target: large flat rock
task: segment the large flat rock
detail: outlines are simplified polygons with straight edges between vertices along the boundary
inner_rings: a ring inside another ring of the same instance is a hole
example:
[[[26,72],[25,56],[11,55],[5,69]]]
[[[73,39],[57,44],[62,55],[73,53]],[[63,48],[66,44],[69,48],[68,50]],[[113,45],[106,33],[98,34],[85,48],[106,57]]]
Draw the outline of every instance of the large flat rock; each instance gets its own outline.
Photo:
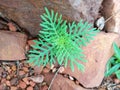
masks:
[[[13,20],[18,23],[21,27],[29,31],[33,36],[38,34],[38,32],[40,29],[39,23],[41,22],[40,15],[44,13],[44,7],[47,7],[48,9],[52,9],[60,14],[62,14],[64,19],[70,21],[80,21],[78,20],[82,19],[89,22],[93,24],[95,19],[96,19],[99,13],[99,9],[103,0],[85,0],[21,0],[0,0],[0,12],[3,14],[7,17]]]
[[[112,43],[116,41],[120,46],[120,36],[114,33],[107,33],[101,32],[96,36],[95,36],[94,40],[89,43],[86,47],[83,47],[84,53],[86,57],[87,63],[83,63],[85,66],[85,72],[83,73],[77,69],[76,65],[75,67],[75,71],[73,73],[69,67],[65,69],[64,73],[67,74],[68,74],[76,78],[83,86],[88,87],[95,87],[100,85],[104,77],[105,68],[106,64],[109,59],[113,54],[113,50]],[[81,63],[80,61],[79,63]]]
[[[26,35],[18,32],[4,31],[0,30],[0,60],[9,60],[7,61],[11,60],[15,61],[13,60],[21,60],[26,58],[25,55],[25,48],[27,37]]]
[[[58,74],[54,80],[51,87],[51,90],[89,90],[91,89],[86,89],[82,87],[79,85],[75,84],[75,82],[70,80],[67,78],[63,77],[63,76]],[[54,74],[48,73],[45,75],[45,82],[46,80],[47,84],[50,84],[52,79],[53,79]]]

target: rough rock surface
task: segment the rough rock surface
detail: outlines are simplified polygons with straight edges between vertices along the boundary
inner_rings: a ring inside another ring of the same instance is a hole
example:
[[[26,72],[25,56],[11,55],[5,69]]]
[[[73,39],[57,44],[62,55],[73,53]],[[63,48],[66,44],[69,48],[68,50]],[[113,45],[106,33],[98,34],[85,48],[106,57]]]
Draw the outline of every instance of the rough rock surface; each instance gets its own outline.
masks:
[[[23,34],[18,32],[4,31],[0,30],[0,60],[20,60],[25,59],[25,46],[26,44],[27,36]]]
[[[104,0],[103,3],[103,8],[102,13],[105,18],[106,19],[112,16],[112,18],[106,23],[105,28],[108,32],[116,32],[120,34],[120,28],[119,30],[120,26],[120,5],[119,0]]]
[[[51,87],[51,90],[88,90],[90,89],[86,89],[80,86],[81,85],[77,85],[73,82],[75,81],[72,81],[67,78],[63,77],[63,76],[58,74],[56,78],[55,78]],[[45,76],[45,80],[49,85],[54,75],[49,73],[50,74],[46,74]]]
[[[99,1],[93,0],[61,0],[23,0],[25,1],[17,0],[0,0],[0,13],[4,14],[7,17],[13,20],[19,24],[17,25],[19,25],[24,28],[28,30],[32,35],[37,35],[39,30],[40,30],[39,24],[41,20],[40,21],[40,16],[44,11],[44,7],[48,7],[50,10],[51,8],[53,9],[57,12],[58,12],[63,15],[63,18],[68,20],[71,21],[76,20],[74,21],[79,21],[81,18],[88,22],[93,23],[96,18],[97,18],[99,9],[103,0],[97,0]]]
[[[83,48],[85,56],[86,56],[86,60],[88,61],[87,63],[83,63],[85,66],[85,71],[86,72],[82,73],[75,67],[75,71],[73,72],[71,71],[69,67],[65,69],[66,70],[62,73],[68,74],[76,78],[83,86],[88,87],[95,87],[100,85],[103,79],[105,70],[105,66],[110,57],[113,55],[113,51],[112,44],[115,40],[120,46],[120,42],[119,39],[120,39],[119,35],[112,33],[106,33],[102,32],[98,34],[93,41],[90,41],[92,42],[87,45],[87,46]]]

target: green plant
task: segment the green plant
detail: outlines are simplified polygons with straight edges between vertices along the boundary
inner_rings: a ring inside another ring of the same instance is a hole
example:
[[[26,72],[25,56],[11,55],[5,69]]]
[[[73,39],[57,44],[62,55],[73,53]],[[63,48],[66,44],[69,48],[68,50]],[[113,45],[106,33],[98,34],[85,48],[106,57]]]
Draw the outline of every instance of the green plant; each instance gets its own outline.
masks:
[[[113,74],[115,74],[119,80],[120,78],[120,50],[118,46],[117,47],[116,43],[113,43],[114,54],[115,52],[114,56],[112,56],[108,62],[107,62],[105,76],[107,77]]]
[[[74,66],[75,64],[78,68],[78,69],[83,71],[84,70],[84,66],[82,64],[78,63],[78,60],[80,60],[84,62],[86,61],[84,58],[84,54],[81,52],[83,52],[82,47],[83,46],[87,45],[88,41],[89,43],[92,38],[93,40],[93,36],[95,36],[99,31],[94,28],[90,28],[93,26],[87,23],[89,22],[87,22],[83,23],[82,19],[79,23],[76,24],[75,22],[69,23],[67,25],[67,21],[62,20],[62,15],[58,15],[58,13],[54,13],[54,11],[53,10],[49,11],[46,7],[45,9],[45,13],[42,15],[41,16],[42,21],[40,24],[40,25],[42,28],[42,30],[40,30],[38,36],[38,40],[33,41],[36,43],[36,44],[31,47],[34,48],[30,50],[28,56],[29,59],[28,62],[32,63],[39,66],[41,65],[45,66],[49,63],[50,65],[56,62],[57,61],[59,65],[63,65],[66,67],[69,60],[70,65],[70,69],[71,68],[73,72],[74,70]]]

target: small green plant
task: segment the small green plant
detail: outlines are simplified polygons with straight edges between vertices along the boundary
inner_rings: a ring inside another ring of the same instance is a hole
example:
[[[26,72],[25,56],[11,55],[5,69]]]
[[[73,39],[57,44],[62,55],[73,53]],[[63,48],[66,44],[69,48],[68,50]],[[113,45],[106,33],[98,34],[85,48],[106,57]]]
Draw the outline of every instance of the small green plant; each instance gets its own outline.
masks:
[[[120,50],[118,46],[117,47],[116,43],[113,43],[114,54],[115,52],[114,56],[112,56],[108,62],[107,62],[105,76],[107,77],[113,74],[115,74],[118,79],[120,79]]]
[[[58,15],[58,13],[54,13],[54,11],[53,10],[49,11],[46,7],[45,9],[45,13],[42,15],[41,16],[42,21],[40,24],[40,25],[42,28],[42,30],[40,30],[38,36],[38,40],[34,40],[34,41],[36,44],[31,47],[33,48],[29,51],[28,58],[29,58],[28,62],[33,64],[36,65],[40,66],[41,65],[45,66],[49,63],[51,65],[57,61],[59,65],[63,65],[66,67],[69,61],[70,65],[70,69],[71,68],[73,72],[74,70],[74,66],[75,64],[78,68],[78,69],[83,71],[84,70],[84,66],[82,64],[78,63],[78,60],[80,60],[84,62],[86,61],[84,58],[83,49],[82,51],[82,46],[86,46],[89,41],[90,43],[90,41],[99,31],[94,28],[90,28],[93,26],[87,23],[89,22],[87,22],[83,23],[82,19],[79,23],[72,22],[67,24],[67,21],[62,20],[62,15]]]

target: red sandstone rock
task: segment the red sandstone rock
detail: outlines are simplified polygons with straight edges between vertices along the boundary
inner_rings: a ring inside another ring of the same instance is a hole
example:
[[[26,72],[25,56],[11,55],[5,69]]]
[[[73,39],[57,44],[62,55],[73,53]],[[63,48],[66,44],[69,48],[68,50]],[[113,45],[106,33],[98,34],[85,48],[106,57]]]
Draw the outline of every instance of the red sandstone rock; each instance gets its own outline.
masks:
[[[18,32],[4,31],[1,30],[0,33],[0,51],[1,49],[0,54],[0,60],[21,60],[26,58],[25,55],[25,49],[24,51],[25,47],[27,38],[27,36],[23,34]]]
[[[104,77],[105,68],[106,64],[109,59],[113,54],[113,50],[112,43],[116,41],[118,44],[119,46],[120,44],[120,36],[114,33],[106,33],[102,32],[100,33],[96,36],[94,40],[85,47],[83,47],[84,53],[86,57],[86,60],[89,62],[83,63],[85,67],[85,72],[83,73],[77,69],[76,65],[75,67],[75,71],[73,73],[70,68],[65,68],[64,74],[68,74],[76,78],[83,86],[88,87],[95,87],[100,85]]]

